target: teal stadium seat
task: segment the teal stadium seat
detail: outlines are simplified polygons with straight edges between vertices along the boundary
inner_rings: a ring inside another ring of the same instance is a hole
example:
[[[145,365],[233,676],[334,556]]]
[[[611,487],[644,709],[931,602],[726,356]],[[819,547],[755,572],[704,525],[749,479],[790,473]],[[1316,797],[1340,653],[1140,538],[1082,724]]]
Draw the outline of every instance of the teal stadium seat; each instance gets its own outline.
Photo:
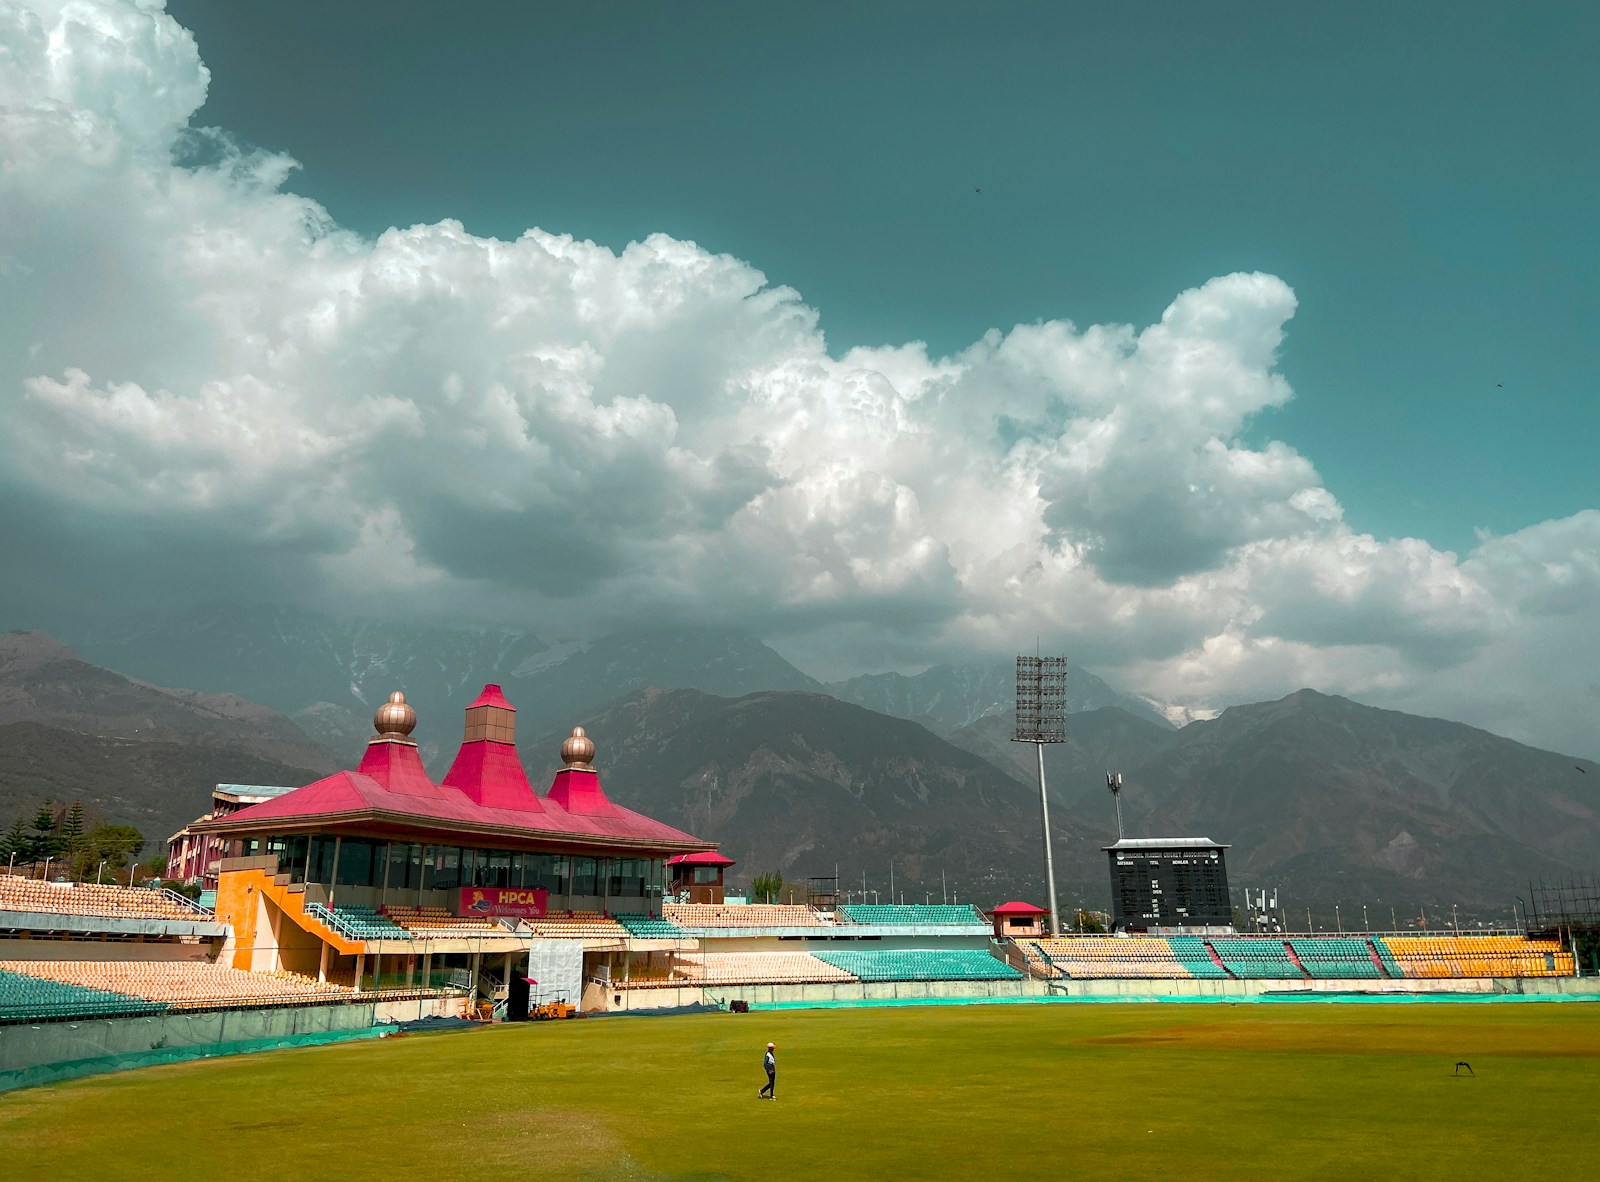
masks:
[[[20,1023],[33,1021],[146,1015],[165,1012],[167,1005],[110,991],[87,988],[0,970],[0,1023]]]
[[[970,905],[943,904],[939,905],[845,905],[838,909],[851,922],[861,924],[904,926],[989,926],[982,916]]]
[[[953,949],[946,950],[813,951],[817,958],[866,982],[910,981],[977,981],[1022,979],[1022,973],[980,949]]]
[[[1215,963],[1205,948],[1204,941],[1196,937],[1171,937],[1168,941],[1177,960],[1193,977],[1209,979],[1226,979],[1229,975],[1228,971]]]
[[[1365,938],[1313,938],[1291,938],[1289,944],[1307,971],[1315,978],[1382,978],[1382,972],[1373,961]]]
[[[1209,943],[1223,963],[1236,977],[1243,979],[1304,979],[1306,974],[1292,962],[1281,939],[1259,938],[1212,938]]]
[[[627,932],[632,937],[646,939],[681,939],[686,937],[686,933],[680,927],[668,920],[641,914],[616,913],[612,916]]]
[[[412,933],[394,923],[369,906],[338,903],[332,910],[331,916],[328,908],[318,903],[311,903],[306,906],[307,912],[336,930],[346,934],[351,938],[364,941],[389,940],[411,941],[414,937]]]

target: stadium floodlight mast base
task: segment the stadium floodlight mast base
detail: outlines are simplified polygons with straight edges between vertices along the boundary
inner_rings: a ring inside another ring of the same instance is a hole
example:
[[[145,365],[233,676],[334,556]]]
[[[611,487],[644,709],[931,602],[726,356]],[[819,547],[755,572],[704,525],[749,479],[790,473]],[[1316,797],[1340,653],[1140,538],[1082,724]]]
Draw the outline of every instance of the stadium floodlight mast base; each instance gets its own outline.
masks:
[[[1045,865],[1051,935],[1058,938],[1061,934],[1055,877],[1044,762],[1044,745],[1066,742],[1065,718],[1066,660],[1064,656],[1019,655],[1017,659],[1016,728],[1013,741],[1034,743],[1037,750]]]

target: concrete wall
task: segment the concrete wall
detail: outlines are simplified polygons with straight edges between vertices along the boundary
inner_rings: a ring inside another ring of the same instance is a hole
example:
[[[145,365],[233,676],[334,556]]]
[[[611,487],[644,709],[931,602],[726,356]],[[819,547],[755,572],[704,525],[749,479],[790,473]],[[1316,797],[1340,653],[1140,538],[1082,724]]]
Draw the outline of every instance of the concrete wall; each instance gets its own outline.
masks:
[[[366,1032],[374,1026],[374,1007],[370,1004],[243,1010],[0,1027],[0,1091],[37,1082],[122,1069],[157,1061],[170,1061],[286,1045],[316,1036]]]
[[[431,1017],[459,1017],[466,1002],[465,994],[460,995],[377,1002],[373,1004],[375,1022],[380,1024],[406,1022]]]
[[[1505,978],[1406,980],[1077,980],[1047,983],[1042,981],[854,983],[796,985],[722,986],[612,990],[606,996],[606,1008],[614,1012],[668,1008],[700,1003],[744,1000],[756,1005],[820,1003],[842,1004],[891,1000],[1050,998],[1144,1001],[1217,999],[1254,1000],[1266,995],[1302,995],[1367,993],[1424,998],[1430,994],[1600,997],[1600,978]]]
[[[757,985],[611,990],[605,1008],[613,1012],[667,1008],[706,1002],[748,1001],[753,1005],[812,1003],[842,1004],[891,1000],[930,1000],[1044,997],[1048,992],[1042,981],[880,982],[865,983],[855,982],[795,985]]]

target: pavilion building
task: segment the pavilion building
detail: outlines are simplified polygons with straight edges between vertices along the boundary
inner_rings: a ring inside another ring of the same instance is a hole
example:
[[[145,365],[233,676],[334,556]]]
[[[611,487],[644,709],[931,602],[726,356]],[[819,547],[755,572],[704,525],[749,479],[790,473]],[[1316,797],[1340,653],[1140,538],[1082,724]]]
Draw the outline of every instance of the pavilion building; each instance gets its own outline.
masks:
[[[583,952],[585,975],[624,946],[614,936],[607,945],[600,927],[624,933],[608,916],[660,916],[667,858],[712,849],[714,844],[620,806],[607,797],[594,766],[595,746],[579,726],[561,746],[562,764],[544,796],[533,791],[515,747],[515,708],[493,684],[467,707],[462,746],[439,784],[430,779],[411,736],[417,716],[398,691],[375,713],[375,732],[358,767],[235,811],[191,823],[191,834],[219,839],[227,853],[217,864],[216,916],[233,927],[233,966],[258,971],[285,971],[356,983],[427,984],[442,970],[467,971],[475,981],[479,968],[503,957],[502,987],[531,975],[518,969],[550,924],[575,923],[567,950]]]

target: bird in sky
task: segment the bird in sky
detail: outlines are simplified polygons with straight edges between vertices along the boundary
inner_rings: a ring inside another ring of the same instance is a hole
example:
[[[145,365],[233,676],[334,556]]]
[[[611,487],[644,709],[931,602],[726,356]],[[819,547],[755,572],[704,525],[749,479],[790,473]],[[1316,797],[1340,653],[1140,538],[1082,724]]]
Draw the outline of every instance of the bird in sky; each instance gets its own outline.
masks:
[[[981,187],[975,187],[975,193],[981,193],[982,191]]]
[[[1578,765],[1574,765],[1576,770],[1582,774],[1587,774],[1587,770],[1583,767]]]

